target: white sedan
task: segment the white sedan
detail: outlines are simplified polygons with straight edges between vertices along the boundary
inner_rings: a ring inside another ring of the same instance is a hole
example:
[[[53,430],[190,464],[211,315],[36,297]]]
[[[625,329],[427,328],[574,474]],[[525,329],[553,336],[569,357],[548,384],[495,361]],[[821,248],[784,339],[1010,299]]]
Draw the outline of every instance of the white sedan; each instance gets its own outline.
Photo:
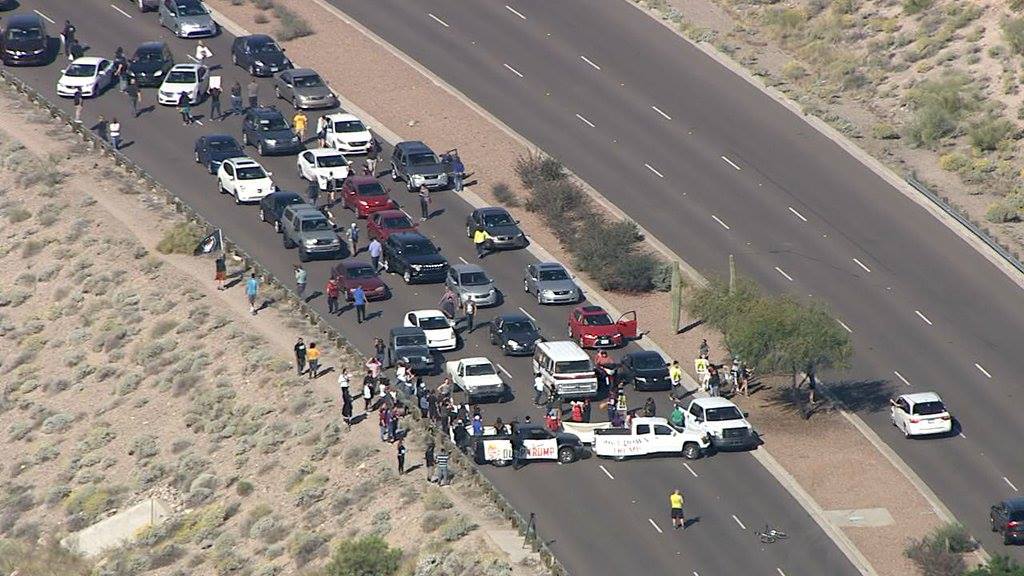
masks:
[[[905,394],[890,400],[891,408],[890,418],[893,424],[904,433],[905,437],[950,433],[952,429],[952,418],[941,399],[935,392],[924,392],[922,393]]]
[[[364,154],[368,152],[372,138],[370,131],[358,117],[347,113],[335,113],[324,117],[326,122],[325,131],[325,138],[328,146],[335,148],[343,153],[356,154]]]
[[[266,171],[260,164],[248,157],[238,157],[222,161],[217,173],[219,191],[233,196],[237,205],[246,202],[255,202],[276,191],[276,187],[271,178],[272,174]]]
[[[175,106],[180,103],[181,94],[186,94],[191,104],[197,104],[201,101],[209,86],[209,76],[207,67],[197,64],[177,64],[171,68],[164,79],[158,91],[158,100],[160,104]]]
[[[319,148],[305,151],[298,155],[297,162],[297,170],[299,177],[305,180],[317,182],[319,190],[326,190],[329,179],[334,178],[335,186],[340,190],[342,182],[350,173],[350,162],[337,150],[330,148]]]
[[[74,60],[68,67],[64,69],[62,75],[57,84],[57,91],[60,96],[72,98],[80,87],[83,96],[88,97],[97,96],[114,81],[114,67],[112,61],[104,58],[96,57],[82,57]]]
[[[407,313],[403,325],[407,327],[418,327],[424,331],[427,339],[427,344],[430,349],[443,351],[456,349],[457,345],[457,337],[453,326],[454,322],[450,320],[439,310],[420,310]]]

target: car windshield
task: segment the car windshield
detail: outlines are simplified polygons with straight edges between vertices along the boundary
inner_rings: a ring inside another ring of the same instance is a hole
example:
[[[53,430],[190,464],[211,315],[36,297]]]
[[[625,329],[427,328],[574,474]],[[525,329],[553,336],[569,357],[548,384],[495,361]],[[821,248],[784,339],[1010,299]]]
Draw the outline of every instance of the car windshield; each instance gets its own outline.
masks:
[[[347,277],[357,279],[372,278],[376,276],[374,269],[370,266],[355,266],[347,269]]]
[[[570,278],[564,269],[548,269],[539,271],[539,279],[542,281],[556,281],[567,280]]]
[[[159,62],[163,60],[161,51],[149,50],[137,51],[134,56],[134,60],[138,62]]]
[[[460,284],[464,286],[478,286],[490,284],[492,282],[485,273],[481,271],[482,272],[473,272],[460,274],[459,278],[460,280]]]
[[[493,366],[489,363],[479,364],[469,365],[465,367],[465,376],[477,376],[496,375],[496,372]]]
[[[726,407],[706,408],[706,415],[707,421],[723,421],[741,419],[743,418],[742,413],[734,406],[730,406]]]
[[[660,356],[650,355],[641,355],[634,358],[633,366],[637,369],[645,369],[649,370],[654,369],[664,368],[665,364]]]
[[[424,346],[426,345],[426,339],[425,335],[418,335],[397,336],[395,340],[396,346],[401,347]]]
[[[65,75],[69,77],[91,77],[96,74],[97,66],[93,64],[73,64],[65,70]]]
[[[347,160],[341,155],[330,155],[326,156],[320,156],[316,157],[316,163],[318,167],[325,168],[342,167],[347,166]]]
[[[559,374],[579,374],[590,373],[592,374],[594,369],[589,360],[579,360],[575,361],[564,361],[555,363],[555,372]]]
[[[37,40],[43,38],[43,31],[39,28],[12,28],[7,31],[6,39],[12,41],[20,41]]]
[[[190,2],[188,3],[179,3],[177,6],[179,16],[200,16],[208,14],[207,10],[203,6],[200,2]]]
[[[613,323],[610,317],[607,313],[598,313],[584,316],[582,319],[582,324],[590,326],[605,326],[612,325]]]
[[[436,251],[433,246],[429,241],[421,241],[417,242],[408,242],[403,245],[403,252],[408,255],[428,255],[436,253]]]
[[[524,321],[507,322],[503,325],[503,329],[507,332],[514,333],[520,333],[535,332],[536,329],[532,322],[524,320]]]
[[[232,151],[239,150],[239,145],[233,140],[226,139],[222,140],[208,140],[208,146],[210,150],[221,151]]]
[[[301,227],[302,231],[319,231],[330,230],[331,227],[327,219],[322,217],[310,218],[301,220]]]
[[[267,176],[261,167],[255,166],[251,166],[249,167],[241,167],[237,169],[237,178],[240,180],[252,180],[264,178]]]
[[[381,227],[392,229],[406,229],[414,227],[408,217],[402,216],[400,217],[382,218],[381,223]]]
[[[927,402],[923,402],[915,404],[913,409],[915,414],[920,415],[932,415],[944,413],[946,409],[941,401],[931,401]]]
[[[258,126],[260,131],[273,131],[288,130],[289,127],[286,121],[280,117],[272,117],[270,118],[260,118]]]
[[[280,51],[279,47],[273,43],[267,43],[254,46],[253,51],[262,54],[266,54],[279,53]]]
[[[358,120],[344,120],[342,121],[338,121],[334,123],[334,130],[337,132],[346,133],[361,132],[366,131],[366,129],[362,122]]]
[[[1019,511],[1014,511],[1009,514],[1009,521],[1024,521],[1024,510]]]
[[[382,185],[376,182],[357,185],[357,193],[361,196],[383,196],[387,195],[387,192]]]
[[[181,83],[183,84],[196,82],[196,72],[192,70],[174,70],[168,75],[165,82],[170,83]]]
[[[483,217],[484,223],[488,226],[493,226],[514,225],[514,220],[508,214],[502,213],[497,214],[489,214]]]
[[[320,87],[325,85],[318,75],[304,75],[295,77],[293,81],[294,86],[299,87]]]
[[[422,152],[418,153],[413,153],[409,155],[409,164],[413,166],[426,166],[440,164],[439,160],[436,155],[431,152]]]
[[[427,330],[433,330],[451,328],[446,318],[442,316],[430,316],[428,317],[420,317],[418,321],[420,328]]]

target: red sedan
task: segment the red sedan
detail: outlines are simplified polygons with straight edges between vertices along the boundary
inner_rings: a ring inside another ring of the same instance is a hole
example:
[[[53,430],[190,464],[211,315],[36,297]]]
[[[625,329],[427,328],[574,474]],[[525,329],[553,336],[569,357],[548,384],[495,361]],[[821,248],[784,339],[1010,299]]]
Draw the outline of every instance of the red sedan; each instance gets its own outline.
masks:
[[[399,232],[413,232],[417,231],[417,226],[407,214],[401,210],[386,210],[373,213],[369,218],[367,224],[367,234],[369,238],[377,238],[381,243],[385,242],[390,235]]]
[[[339,288],[344,290],[346,301],[352,301],[352,292],[357,286],[361,286],[368,300],[382,300],[389,297],[389,290],[387,286],[381,279],[370,263],[356,260],[348,259],[335,266],[331,274],[339,283]]]
[[[637,320],[635,312],[627,312],[614,322],[606,311],[601,306],[585,305],[575,307],[570,313],[568,324],[569,338],[576,341],[582,348],[608,348],[622,346],[628,341],[637,338]]]
[[[345,207],[355,212],[359,218],[367,218],[370,214],[381,211],[399,209],[399,204],[389,197],[388,191],[372,176],[351,176],[345,179],[341,192],[343,201]]]

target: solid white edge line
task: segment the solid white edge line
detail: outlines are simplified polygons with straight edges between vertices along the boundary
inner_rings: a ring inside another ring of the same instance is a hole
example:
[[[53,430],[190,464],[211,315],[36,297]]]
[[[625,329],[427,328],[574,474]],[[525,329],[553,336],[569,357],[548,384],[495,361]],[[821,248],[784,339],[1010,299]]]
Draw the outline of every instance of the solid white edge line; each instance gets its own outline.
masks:
[[[692,476],[696,478],[698,475],[690,466],[688,463],[683,463],[683,465]]]
[[[672,120],[672,118],[656,106],[652,105],[651,108],[667,120]]]
[[[580,59],[581,59],[595,69],[600,71],[601,67],[592,61],[584,55],[580,55]]]
[[[526,16],[510,6],[506,4],[505,7],[506,9],[514,14],[523,20],[527,20]]]
[[[1014,491],[1015,492],[1019,492],[1019,491],[1015,485],[1005,476],[1004,475],[1003,479]]]
[[[933,325],[933,324],[921,311],[917,310],[915,310],[916,315],[917,315],[925,322],[929,325]]]
[[[502,365],[498,364],[496,364],[499,370],[509,377],[511,379],[513,378],[512,374],[509,373]]]
[[[983,367],[978,363],[974,363],[975,367],[980,371],[988,378],[992,378],[991,374]]]
[[[723,227],[727,230],[730,230],[730,227],[725,223],[720,218],[713,214],[710,216]]]
[[[447,28],[450,28],[449,24],[447,23],[443,20],[433,14],[428,12],[429,13],[427,13],[429,17],[437,22]]]
[[[52,24],[56,24],[56,22],[52,19],[40,11],[38,10],[33,10],[34,12]]]
[[[804,222],[808,222],[807,218],[802,215],[802,214],[792,207],[788,207],[789,212],[790,211]]]
[[[838,320],[837,321],[844,329],[848,331],[848,333],[853,333],[853,330],[846,324],[841,320],[836,319]]]
[[[589,126],[593,128],[596,127],[594,124],[587,119],[581,115],[577,113],[576,116],[577,118]]]
[[[114,5],[115,4],[110,4],[110,8],[111,7],[126,17],[133,20],[133,16],[129,14],[120,8]]]
[[[740,172],[741,168],[726,156],[722,155],[721,158],[723,160],[733,167],[735,169]]]
[[[602,465],[599,465],[599,467],[609,479],[613,480],[615,479],[613,475]]]
[[[645,163],[644,166],[659,177],[664,178],[663,174],[654,168],[649,164]]]
[[[894,371],[894,373],[900,380],[904,382],[905,385],[910,386],[911,386],[910,382],[903,376],[897,371]]]
[[[520,78],[524,78],[523,74],[522,74],[517,70],[506,63],[504,63],[503,66],[512,72]]]
[[[531,314],[521,307],[519,307],[519,310],[525,315],[529,318],[536,323],[537,322],[536,320]]]
[[[795,281],[792,277],[779,267],[775,265],[775,270],[779,272],[782,275],[788,280],[791,282]]]
[[[733,514],[732,517],[735,521],[743,530],[747,530],[746,526],[745,526],[735,514]]]
[[[663,530],[653,521],[655,520],[648,518],[649,522],[658,532],[663,534]]]
[[[866,272],[871,272],[870,268],[869,268],[861,262],[858,258],[855,257],[851,259]]]

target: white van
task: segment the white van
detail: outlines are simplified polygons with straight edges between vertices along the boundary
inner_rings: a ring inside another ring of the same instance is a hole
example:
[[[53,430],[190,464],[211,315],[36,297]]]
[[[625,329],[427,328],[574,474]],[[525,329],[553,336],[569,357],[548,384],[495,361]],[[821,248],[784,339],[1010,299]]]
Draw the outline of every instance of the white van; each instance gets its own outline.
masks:
[[[598,391],[598,384],[594,367],[588,354],[573,341],[556,341],[554,342],[540,342],[536,344],[533,360],[533,373],[540,373],[549,392],[564,398],[594,397]]]

